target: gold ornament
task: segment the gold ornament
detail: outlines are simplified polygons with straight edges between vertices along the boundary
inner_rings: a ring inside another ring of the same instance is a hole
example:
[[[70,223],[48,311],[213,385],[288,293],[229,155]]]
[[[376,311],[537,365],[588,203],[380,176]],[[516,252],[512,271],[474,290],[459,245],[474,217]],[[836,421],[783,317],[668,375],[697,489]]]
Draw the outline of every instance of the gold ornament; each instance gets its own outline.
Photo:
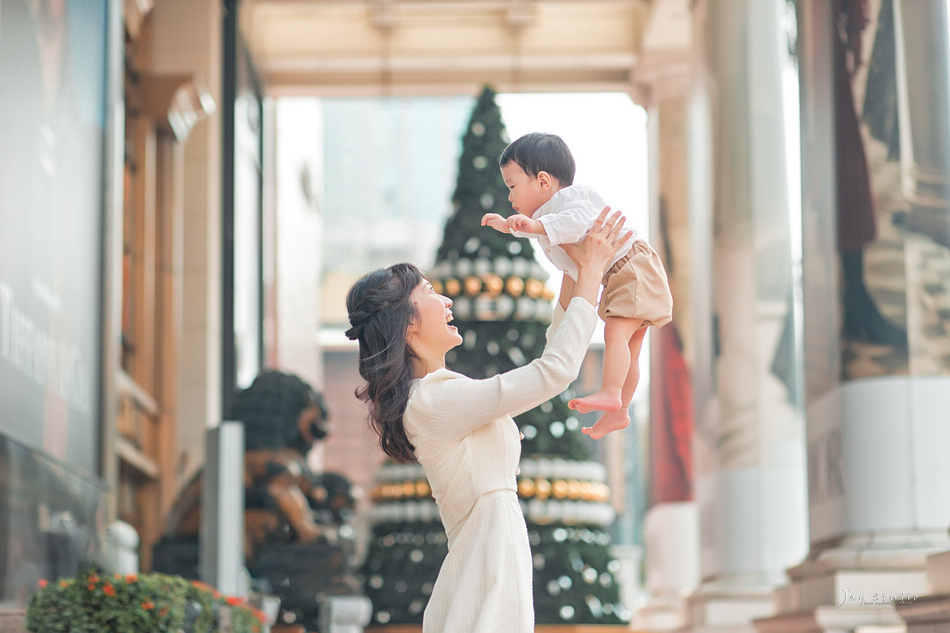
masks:
[[[536,299],[542,296],[544,289],[544,284],[539,279],[527,279],[525,286],[525,291],[528,296]]]
[[[416,496],[421,498],[425,498],[431,495],[431,489],[427,481],[421,480],[416,482],[415,487]]]
[[[517,277],[509,277],[505,284],[507,292],[514,297],[520,297],[524,289],[524,281]]]
[[[413,497],[416,491],[415,486],[413,482],[407,482],[401,485],[402,492],[402,496],[409,498]]]
[[[504,282],[498,275],[485,275],[484,280],[487,293],[494,297],[501,293],[504,288]]]
[[[546,479],[540,479],[535,480],[535,486],[536,496],[540,499],[545,499],[550,496],[552,487],[550,481]]]
[[[580,498],[586,501],[596,501],[595,494],[593,483],[589,481],[584,481],[580,483]]]
[[[461,292],[461,284],[458,279],[452,278],[448,278],[445,282],[445,291],[447,296],[452,297],[457,297]]]
[[[561,500],[568,496],[569,492],[569,486],[566,480],[556,480],[552,482],[552,496],[556,499]]]
[[[573,499],[577,499],[581,498],[581,494],[582,488],[581,483],[577,480],[568,480],[568,494],[569,498]]]
[[[527,478],[519,480],[518,485],[518,491],[520,496],[524,498],[531,498],[535,493],[535,484],[533,480]]]
[[[437,294],[443,294],[443,287],[441,281],[437,279],[429,280],[434,290]]]
[[[474,296],[480,293],[482,286],[482,282],[479,278],[474,276],[466,277],[464,284],[466,293],[470,296]]]

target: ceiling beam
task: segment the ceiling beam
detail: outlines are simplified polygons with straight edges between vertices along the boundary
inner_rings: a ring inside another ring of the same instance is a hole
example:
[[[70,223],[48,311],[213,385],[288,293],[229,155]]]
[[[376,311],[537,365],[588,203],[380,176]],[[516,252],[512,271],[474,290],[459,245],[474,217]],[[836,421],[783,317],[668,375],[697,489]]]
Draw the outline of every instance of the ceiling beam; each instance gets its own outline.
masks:
[[[422,94],[454,94],[487,83],[516,91],[612,91],[629,89],[631,72],[637,64],[644,26],[649,16],[649,1],[634,0],[251,0],[244,25],[257,64],[270,94],[407,94],[410,90]]]

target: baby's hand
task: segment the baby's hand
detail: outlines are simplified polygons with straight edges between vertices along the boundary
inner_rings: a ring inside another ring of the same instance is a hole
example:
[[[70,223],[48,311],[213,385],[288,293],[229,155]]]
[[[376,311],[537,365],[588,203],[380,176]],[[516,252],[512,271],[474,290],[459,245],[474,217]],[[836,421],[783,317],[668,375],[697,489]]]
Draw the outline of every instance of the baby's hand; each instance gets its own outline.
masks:
[[[508,229],[512,232],[517,231],[523,233],[530,233],[534,234],[541,233],[538,229],[540,222],[521,214],[514,214],[507,219]]]
[[[495,213],[489,213],[484,215],[481,221],[481,226],[488,226],[502,233],[510,233],[507,219],[500,215]]]

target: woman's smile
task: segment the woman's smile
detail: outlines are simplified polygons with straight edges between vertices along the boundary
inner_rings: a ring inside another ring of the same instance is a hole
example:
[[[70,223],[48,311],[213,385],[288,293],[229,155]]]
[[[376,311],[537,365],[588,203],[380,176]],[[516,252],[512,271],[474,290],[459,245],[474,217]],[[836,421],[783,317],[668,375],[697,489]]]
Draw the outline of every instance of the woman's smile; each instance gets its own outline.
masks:
[[[451,310],[452,300],[435,292],[429,281],[423,281],[412,291],[411,297],[417,313],[410,326],[407,340],[417,355],[426,360],[430,370],[434,366],[444,366],[444,356],[447,351],[461,344],[462,338],[457,329],[451,322],[454,318]]]

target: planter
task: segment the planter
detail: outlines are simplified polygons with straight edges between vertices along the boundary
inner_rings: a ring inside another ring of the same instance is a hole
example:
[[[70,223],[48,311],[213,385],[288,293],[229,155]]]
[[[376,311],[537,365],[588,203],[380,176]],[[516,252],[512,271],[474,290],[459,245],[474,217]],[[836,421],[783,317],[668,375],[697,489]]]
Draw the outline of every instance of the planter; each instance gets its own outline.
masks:
[[[0,609],[0,633],[25,633],[24,625],[25,611],[21,610],[8,610]]]

